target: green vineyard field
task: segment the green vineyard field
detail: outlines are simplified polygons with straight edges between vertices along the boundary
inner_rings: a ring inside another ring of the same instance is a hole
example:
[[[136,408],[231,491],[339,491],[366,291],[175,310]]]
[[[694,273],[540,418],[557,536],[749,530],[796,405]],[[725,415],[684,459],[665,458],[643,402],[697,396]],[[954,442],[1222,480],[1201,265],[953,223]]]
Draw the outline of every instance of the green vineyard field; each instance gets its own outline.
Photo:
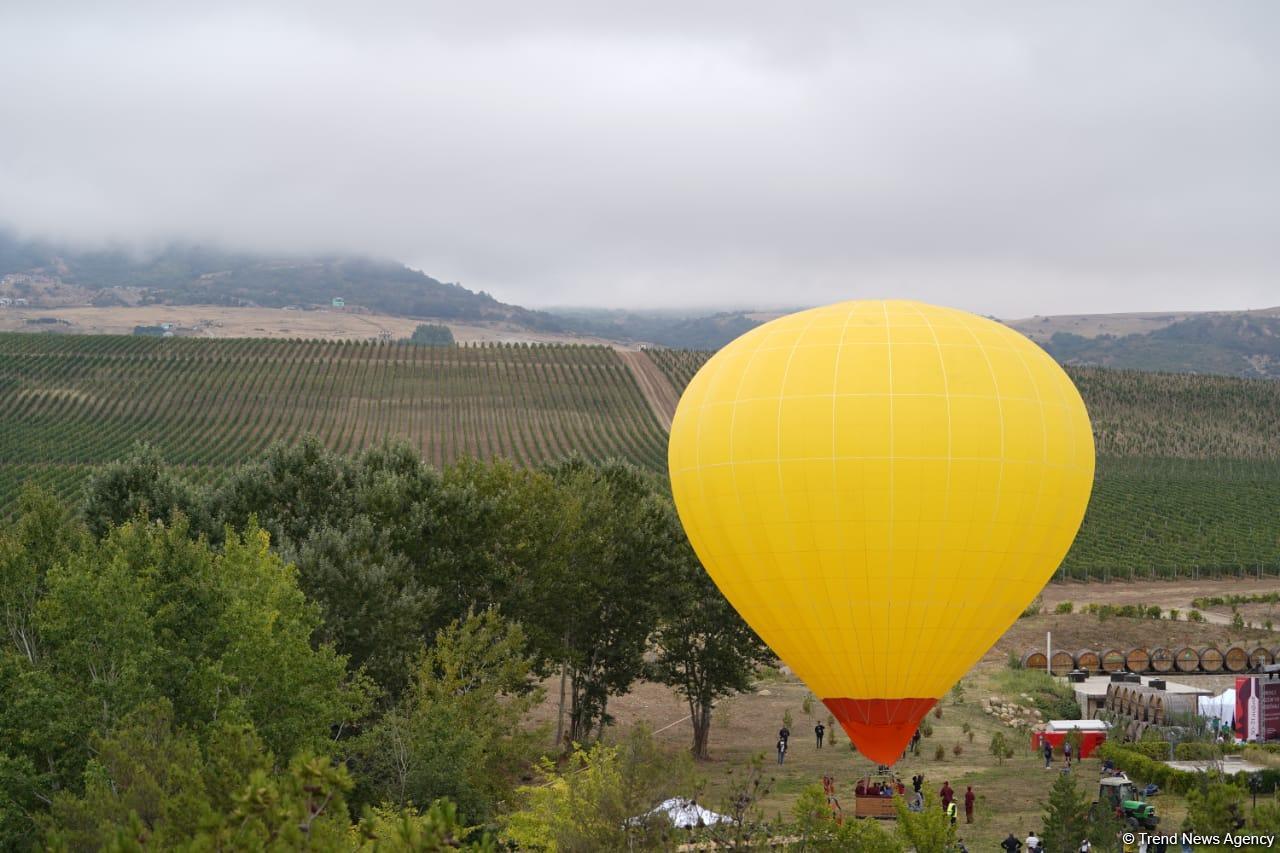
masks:
[[[1280,381],[1068,367],[1091,413],[1099,456],[1095,487],[1081,531],[1059,571],[1059,578],[1183,577],[1201,575],[1280,574]],[[682,390],[711,353],[695,351],[654,350],[648,353],[677,390]]]
[[[148,442],[195,481],[215,478],[276,440],[314,434],[335,451],[349,452],[389,439],[405,439],[420,447],[425,457],[439,466],[462,456],[505,457],[528,465],[557,459],[575,451],[591,460],[615,456],[658,471],[664,466],[666,438],[628,371],[613,350],[605,347],[497,345],[477,347],[425,347],[387,342],[354,343],[252,339],[221,340],[111,336],[0,334],[0,514],[8,514],[23,482],[38,482],[65,496],[74,492],[94,465],[120,458],[138,441]]]

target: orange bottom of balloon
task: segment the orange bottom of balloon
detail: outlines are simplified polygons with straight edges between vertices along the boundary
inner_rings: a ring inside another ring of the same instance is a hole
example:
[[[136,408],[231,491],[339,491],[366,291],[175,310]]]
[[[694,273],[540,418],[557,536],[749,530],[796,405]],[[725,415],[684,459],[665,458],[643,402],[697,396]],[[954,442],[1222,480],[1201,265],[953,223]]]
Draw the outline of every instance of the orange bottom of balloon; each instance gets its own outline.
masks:
[[[830,698],[822,700],[838,721],[852,742],[862,754],[882,765],[891,765],[901,757],[920,723],[938,700],[930,698],[870,699]]]

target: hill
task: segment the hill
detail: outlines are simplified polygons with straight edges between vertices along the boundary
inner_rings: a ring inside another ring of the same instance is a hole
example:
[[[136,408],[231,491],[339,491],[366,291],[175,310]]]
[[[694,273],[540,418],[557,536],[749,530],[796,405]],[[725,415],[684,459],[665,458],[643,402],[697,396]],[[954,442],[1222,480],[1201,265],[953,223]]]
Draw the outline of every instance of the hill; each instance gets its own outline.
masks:
[[[487,293],[471,291],[457,284],[447,284],[396,262],[362,257],[274,257],[176,244],[145,256],[121,250],[82,251],[41,242],[21,241],[0,231],[0,296],[27,299],[35,308],[89,303],[102,307],[136,304],[196,304],[275,307],[329,306],[335,296],[377,312],[411,317],[503,321],[542,331],[564,331],[564,323],[551,315],[500,302]]]
[[[1169,314],[1080,315],[1012,321],[1007,324],[1033,338],[1063,364],[1094,365],[1153,371],[1219,374],[1244,377],[1280,378],[1280,307],[1258,311]]]
[[[1280,382],[1068,366],[1067,370],[1083,395],[1092,420],[1099,458],[1095,486],[1081,531],[1062,566],[1061,576],[1110,578],[1161,577],[1223,573],[1280,572],[1280,542],[1275,521],[1280,511]],[[676,389],[681,391],[711,353],[688,351],[653,351],[648,353]]]
[[[117,336],[69,336],[0,334],[0,515],[9,512],[22,482],[45,483],[64,495],[76,489],[92,466],[123,456],[136,441],[147,441],[198,479],[214,478],[275,440],[314,434],[335,450],[350,451],[396,437],[410,440],[437,466],[464,456],[507,457],[528,465],[555,460],[575,451],[593,460],[617,456],[658,472],[665,463],[665,434],[615,350],[603,347],[533,345],[430,347],[384,342],[354,343],[247,339],[219,340]]]

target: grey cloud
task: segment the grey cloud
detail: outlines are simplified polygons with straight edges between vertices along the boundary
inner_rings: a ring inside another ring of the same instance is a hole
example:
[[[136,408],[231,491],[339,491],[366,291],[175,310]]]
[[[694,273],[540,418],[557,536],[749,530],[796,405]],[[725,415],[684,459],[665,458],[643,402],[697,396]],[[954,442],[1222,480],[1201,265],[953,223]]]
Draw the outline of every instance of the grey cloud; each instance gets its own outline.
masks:
[[[295,3],[52,3],[0,9],[0,220],[36,236],[146,246],[176,238],[276,251],[361,251],[396,257],[432,273],[525,304],[683,305],[812,303],[866,295],[913,296],[1004,315],[1095,310],[1255,307],[1279,302],[1280,64],[1273,50],[1280,11],[1270,3],[727,3]]]

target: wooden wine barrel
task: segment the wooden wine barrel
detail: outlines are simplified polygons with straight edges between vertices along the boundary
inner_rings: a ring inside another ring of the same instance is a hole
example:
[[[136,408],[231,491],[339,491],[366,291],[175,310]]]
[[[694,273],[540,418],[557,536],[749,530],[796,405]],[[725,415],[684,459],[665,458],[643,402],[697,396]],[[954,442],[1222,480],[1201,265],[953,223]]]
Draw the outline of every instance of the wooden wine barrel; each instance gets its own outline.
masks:
[[[1120,649],[1109,649],[1102,654],[1101,659],[1101,666],[1104,672],[1110,673],[1123,671],[1126,663],[1126,656]]]
[[[1149,702],[1149,721],[1156,725],[1165,725],[1165,719],[1163,697],[1157,694],[1150,697]]]
[[[1149,671],[1151,666],[1151,657],[1148,651],[1144,648],[1134,648],[1129,651],[1126,657],[1126,668],[1131,672],[1140,673]]]
[[[1225,653],[1223,657],[1225,667],[1229,672],[1238,673],[1246,671],[1250,665],[1250,655],[1242,648],[1238,646],[1231,646]]]
[[[1152,650],[1151,655],[1151,667],[1155,672],[1164,673],[1168,673],[1174,669],[1175,661],[1175,655],[1168,649],[1160,647]]]
[[[1250,663],[1253,668],[1258,669],[1264,666],[1274,663],[1274,657],[1268,649],[1264,647],[1258,647],[1250,654]]]
[[[1076,664],[1074,656],[1069,652],[1060,650],[1053,652],[1051,666],[1051,674],[1055,675],[1064,676],[1075,668]]]
[[[1123,714],[1132,716],[1132,690],[1127,686],[1122,686],[1120,690],[1118,705],[1118,710]]]
[[[1045,671],[1047,666],[1047,659],[1044,652],[1036,651],[1025,653],[1022,659],[1022,667],[1026,669]]]
[[[1178,671],[1183,672],[1194,672],[1200,669],[1200,655],[1195,649],[1188,647],[1183,647],[1175,652],[1175,665]]]
[[[1214,647],[1206,647],[1200,651],[1200,662],[1201,670],[1205,672],[1214,673],[1221,672],[1224,665],[1224,657],[1222,652],[1218,649]]]
[[[1129,740],[1134,741],[1138,740],[1138,727],[1140,724],[1136,721],[1130,721],[1126,728],[1126,735]]]
[[[1096,651],[1086,649],[1076,652],[1076,667],[1092,675],[1101,672],[1101,664],[1100,657]]]
[[[1110,682],[1107,686],[1106,698],[1104,703],[1107,710],[1114,711],[1118,710],[1118,685]]]
[[[1135,735],[1133,739],[1136,741],[1140,741],[1148,730],[1149,724],[1145,722],[1137,722],[1135,728]]]
[[[1151,703],[1152,697],[1146,693],[1140,693],[1138,699],[1139,713],[1134,715],[1143,722],[1152,722],[1151,713],[1152,708]]]

